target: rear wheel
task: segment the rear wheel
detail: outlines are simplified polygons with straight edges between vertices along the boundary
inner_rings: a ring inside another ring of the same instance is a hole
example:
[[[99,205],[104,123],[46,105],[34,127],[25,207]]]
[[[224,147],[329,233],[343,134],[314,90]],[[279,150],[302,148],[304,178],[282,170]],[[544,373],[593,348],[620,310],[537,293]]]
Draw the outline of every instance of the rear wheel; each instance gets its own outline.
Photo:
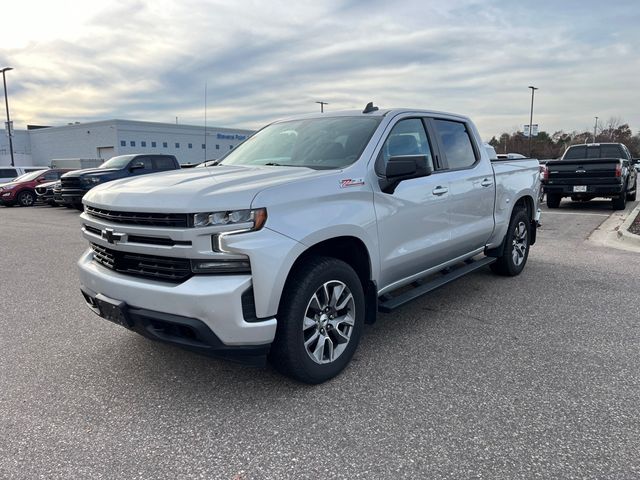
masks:
[[[34,205],[36,199],[35,194],[27,190],[23,191],[18,194],[17,201],[20,206],[26,207],[30,207]]]
[[[271,352],[271,360],[275,367],[285,374],[305,383],[317,384],[334,377],[344,369],[351,359],[357,347],[364,326],[365,308],[365,299],[361,282],[355,271],[343,261],[325,257],[318,257],[309,260],[294,271],[285,288],[279,313],[276,336]]]
[[[627,200],[630,201],[635,201],[637,197],[637,186],[636,189],[633,190],[633,192],[629,192],[627,195]]]
[[[513,212],[512,216],[505,239],[503,254],[498,258],[496,262],[490,265],[492,271],[500,275],[509,276],[515,276],[521,273],[527,261],[530,245],[529,241],[530,237],[530,229],[531,225],[530,220],[525,209],[519,208]]]
[[[556,194],[549,194],[548,192],[547,196],[547,200],[546,201],[548,208],[559,208],[560,202],[562,197],[560,195]]]
[[[615,210],[623,210],[626,208],[627,194],[628,193],[624,192],[618,197],[612,199],[612,208]]]

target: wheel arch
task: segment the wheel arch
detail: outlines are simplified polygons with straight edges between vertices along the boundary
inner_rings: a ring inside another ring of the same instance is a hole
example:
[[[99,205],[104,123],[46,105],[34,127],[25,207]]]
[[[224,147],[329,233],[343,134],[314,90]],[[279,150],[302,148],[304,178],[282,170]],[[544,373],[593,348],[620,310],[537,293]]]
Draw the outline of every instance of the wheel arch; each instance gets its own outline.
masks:
[[[373,266],[371,256],[364,242],[359,237],[344,235],[323,240],[311,245],[299,255],[293,263],[285,280],[284,289],[293,288],[289,283],[294,272],[310,258],[317,257],[325,257],[334,258],[343,261],[353,268],[360,279],[365,293],[366,312],[365,317],[365,323],[372,323],[376,320],[377,304],[377,286],[373,278]],[[279,302],[282,303],[282,294]]]

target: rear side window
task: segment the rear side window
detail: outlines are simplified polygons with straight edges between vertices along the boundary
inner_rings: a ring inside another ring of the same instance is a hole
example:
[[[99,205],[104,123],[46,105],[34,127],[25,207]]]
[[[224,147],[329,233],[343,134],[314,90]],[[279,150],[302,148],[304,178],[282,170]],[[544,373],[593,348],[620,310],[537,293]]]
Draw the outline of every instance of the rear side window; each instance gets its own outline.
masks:
[[[174,169],[175,165],[173,159],[166,157],[156,157],[154,158],[155,164],[155,168],[158,170],[165,170]]]
[[[57,180],[59,179],[59,175],[61,175],[57,172],[46,172],[44,176],[45,179],[50,181]]]
[[[465,124],[460,122],[438,119],[434,119],[433,121],[441,148],[447,161],[449,169],[458,169],[471,167],[476,161],[476,156]]]
[[[434,169],[431,150],[423,124],[420,119],[413,118],[399,121],[392,129],[383,146],[376,164],[376,173],[384,175],[387,163],[390,157],[401,156],[425,155],[427,158],[427,165]]]
[[[4,168],[6,169],[0,169],[0,178],[13,178],[17,177],[17,173],[15,169],[8,169]]]

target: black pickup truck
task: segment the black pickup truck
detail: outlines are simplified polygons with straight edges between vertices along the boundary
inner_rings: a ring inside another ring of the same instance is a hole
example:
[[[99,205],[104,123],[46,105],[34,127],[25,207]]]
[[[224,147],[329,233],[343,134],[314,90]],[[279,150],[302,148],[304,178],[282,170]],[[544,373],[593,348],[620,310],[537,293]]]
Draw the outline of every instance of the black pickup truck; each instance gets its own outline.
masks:
[[[95,186],[106,182],[128,177],[154,173],[182,168],[175,156],[158,154],[134,154],[113,157],[104,163],[100,167],[73,171],[61,177],[61,198],[66,205],[82,210],[82,199],[85,193]]]
[[[631,201],[636,200],[636,181],[637,173],[634,167],[638,160],[633,158],[625,145],[620,143],[599,143],[574,145],[568,148],[560,160],[547,162],[543,171],[542,180],[543,190],[547,197],[547,207],[552,208],[558,208],[562,197],[570,197],[575,201],[588,201],[597,197],[611,198],[613,209],[625,209],[627,199]]]

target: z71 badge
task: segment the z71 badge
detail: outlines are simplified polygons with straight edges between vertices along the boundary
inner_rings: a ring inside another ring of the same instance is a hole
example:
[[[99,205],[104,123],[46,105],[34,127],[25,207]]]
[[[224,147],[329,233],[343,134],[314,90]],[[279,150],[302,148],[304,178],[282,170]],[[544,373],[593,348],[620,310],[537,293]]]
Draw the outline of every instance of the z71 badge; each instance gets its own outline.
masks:
[[[365,184],[365,182],[363,178],[359,178],[355,179],[346,179],[340,180],[340,188],[343,188],[355,186],[360,186]]]

